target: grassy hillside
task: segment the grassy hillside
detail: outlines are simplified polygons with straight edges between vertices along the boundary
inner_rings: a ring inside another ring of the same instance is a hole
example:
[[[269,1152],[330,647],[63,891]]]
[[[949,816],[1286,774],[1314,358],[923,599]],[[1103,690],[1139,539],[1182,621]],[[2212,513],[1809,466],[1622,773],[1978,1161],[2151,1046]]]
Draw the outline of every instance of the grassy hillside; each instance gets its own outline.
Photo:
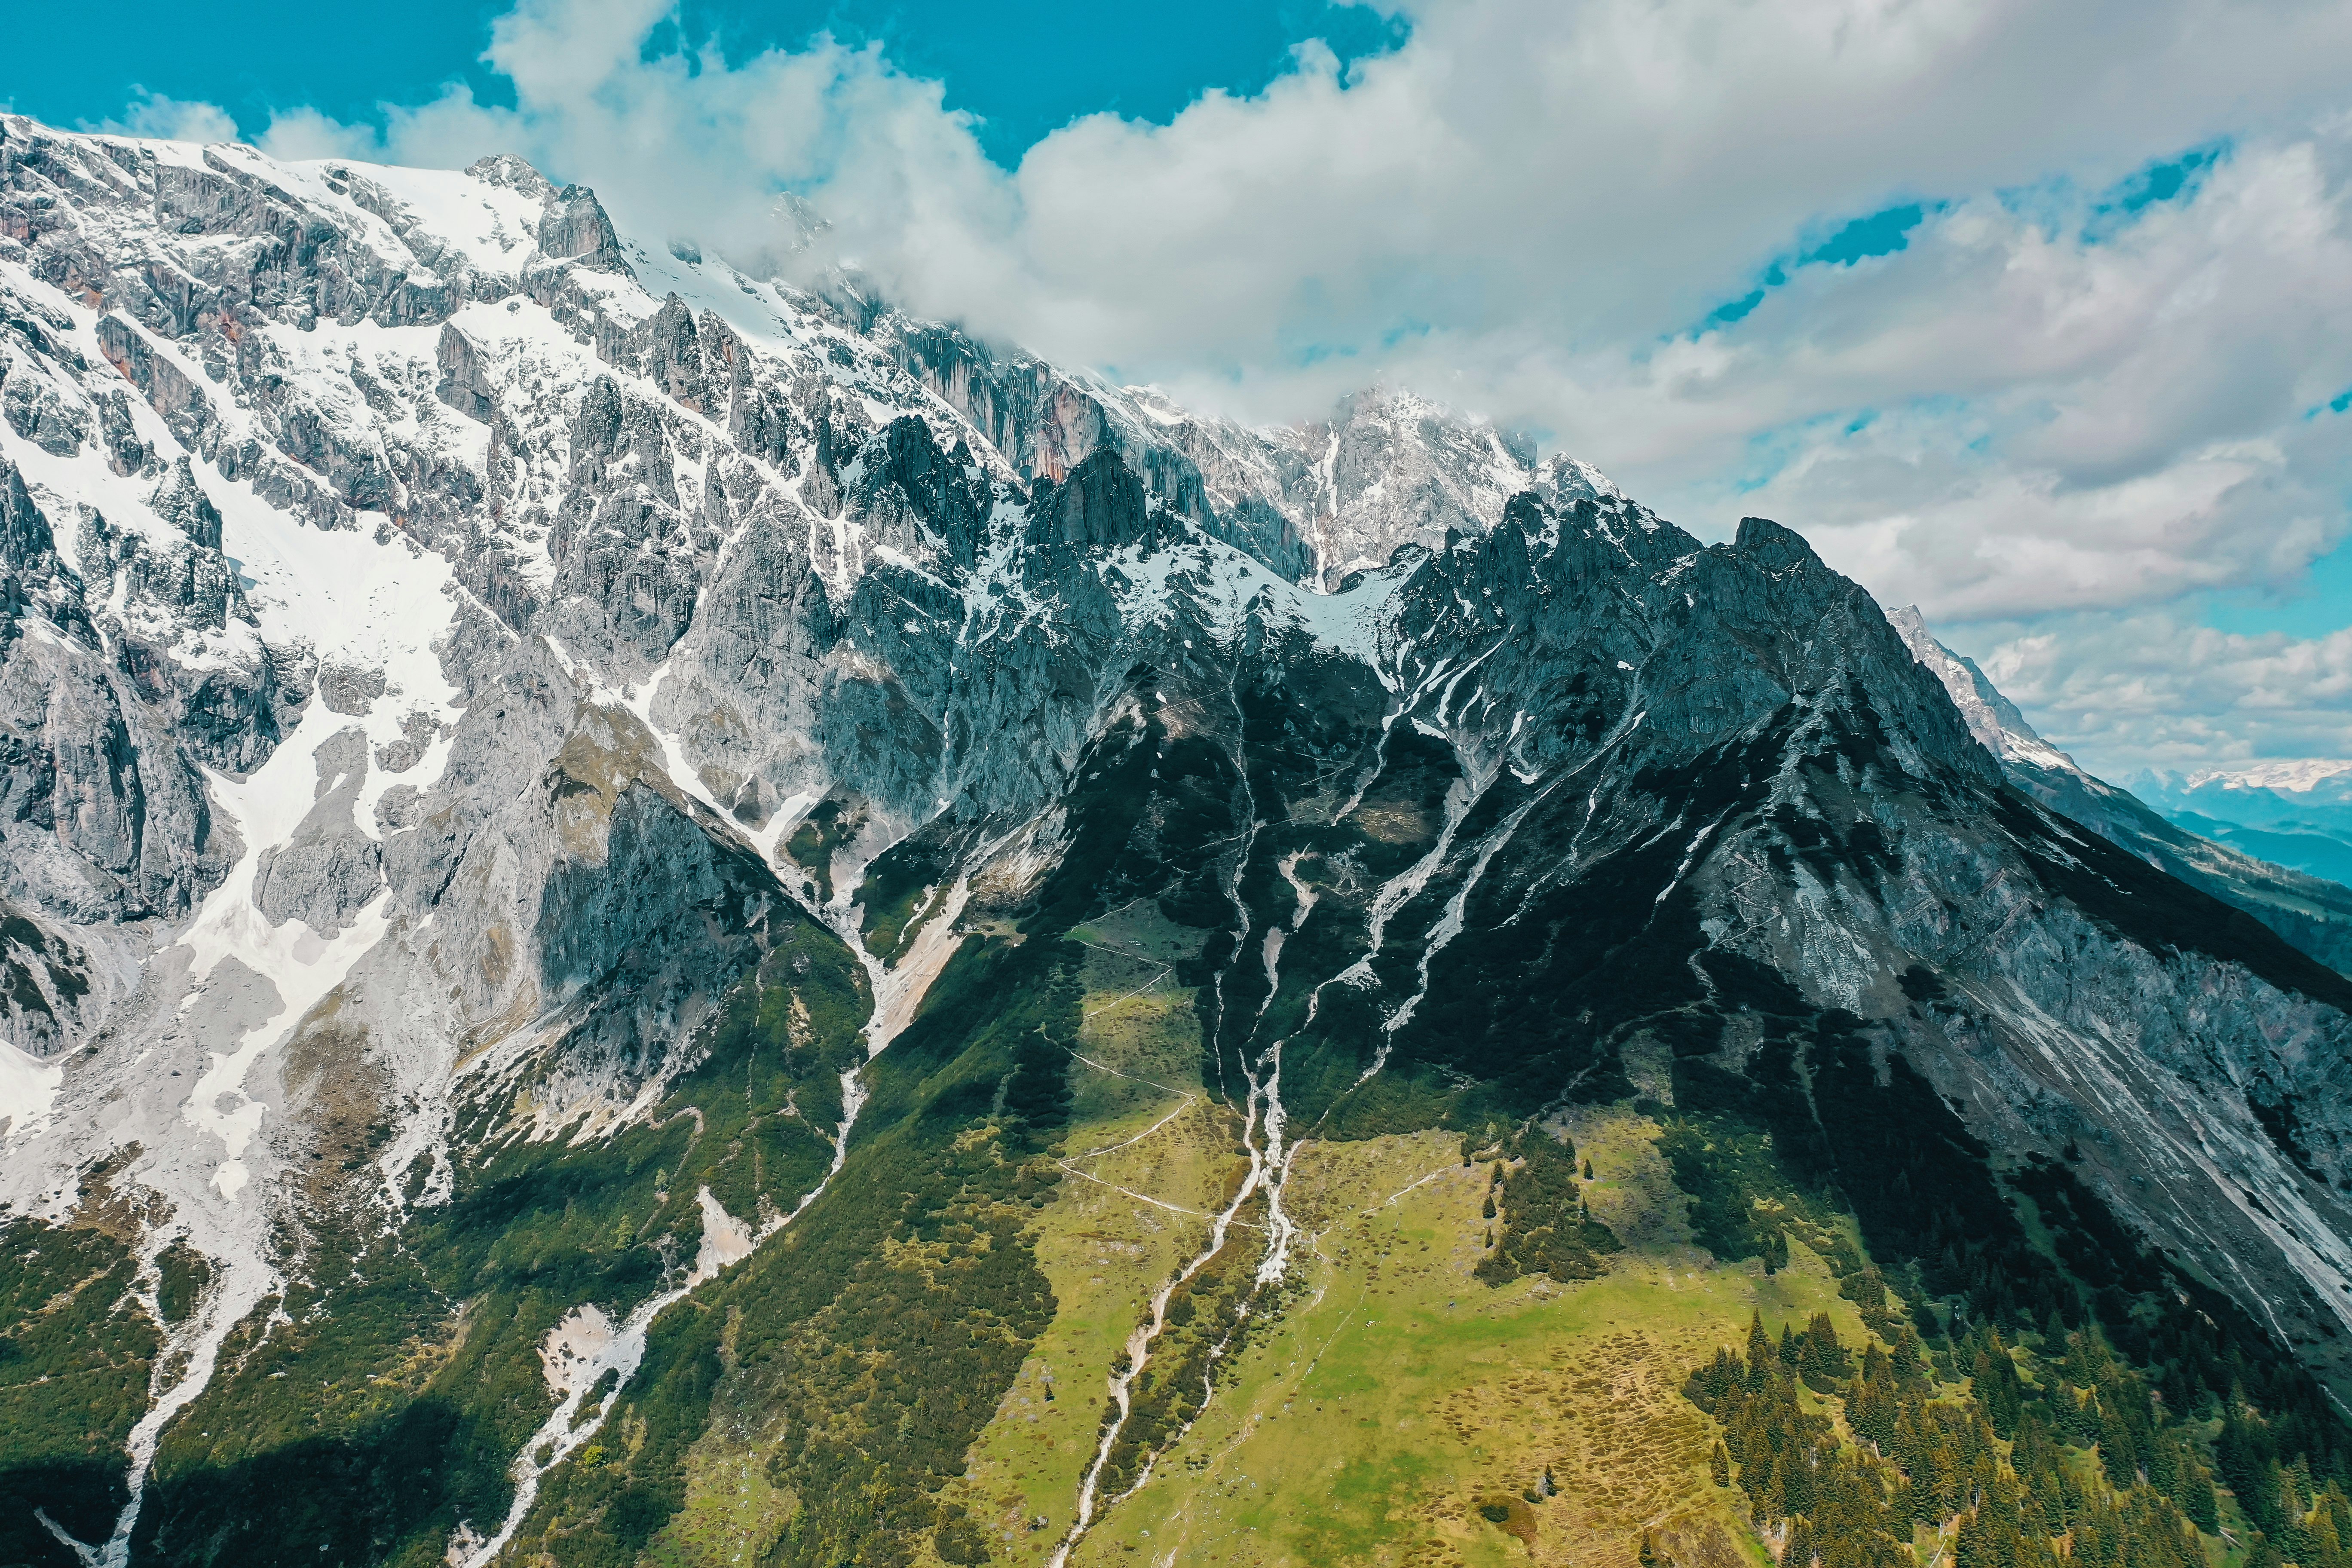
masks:
[[[1081,771],[1058,860],[1016,900],[971,912],[908,1027],[868,1061],[860,1037],[873,1001],[865,967],[829,928],[781,910],[736,933],[733,977],[647,1113],[575,1137],[530,1137],[541,1061],[472,1081],[450,1126],[454,1189],[389,1231],[321,1185],[304,1218],[320,1269],[237,1327],[215,1384],[164,1434],[134,1546],[140,1563],[435,1564],[515,1517],[507,1562],[572,1568],[846,1568],[1521,1563],[1712,1568],[2352,1568],[2352,1432],[2300,1365],[2207,1280],[2142,1247],[2063,1160],[2003,1161],[1863,1018],[1814,1005],[1784,974],[1705,940],[1663,838],[1555,908],[1543,953],[1525,928],[1439,949],[1452,883],[1381,900],[1441,840],[1462,781],[1408,729],[1392,733],[1383,774],[1334,825],[1271,804],[1331,787],[1326,742],[1286,742],[1247,779],[1178,716],[1124,726]],[[20,1319],[1,1346],[3,1563],[75,1563],[32,1507],[94,1539],[122,1492],[120,1438],[204,1282],[167,1253],[146,1273],[100,1193],[66,1238],[16,1227],[0,1269]],[[592,1306],[614,1324],[643,1310],[643,1357],[556,1431],[551,1336]],[[866,880],[869,952],[912,954],[939,900],[938,864],[919,842]],[[712,1215],[767,1239],[682,1295]],[[1461,830],[1521,808],[1544,834],[1535,798],[1498,785]],[[1358,980],[1427,1003],[1391,1031]],[[1247,720],[1276,738],[1313,733],[1270,697]],[[1941,981],[1918,965],[1896,978],[1917,1007],[1946,1005]],[[865,1100],[837,1167],[834,1142],[853,1065]]]
[[[1594,1167],[1592,1213],[1628,1241],[1602,1278],[1562,1286],[1541,1275],[1491,1288],[1474,1276],[1486,1251],[1488,1166],[1464,1163],[1459,1135],[1438,1131],[1307,1146],[1293,1167],[1288,1203],[1310,1237],[1294,1281],[1221,1376],[1216,1397],[1141,1486],[1083,1541],[1072,1562],[1427,1563],[1628,1562],[1644,1527],[1738,1559],[1752,1549],[1728,1500],[1707,1484],[1708,1423],[1680,1394],[1688,1366],[1739,1335],[1753,1310],[1801,1321],[1829,1310],[1858,1335],[1861,1326],[1821,1259],[1799,1244],[1789,1267],[1767,1277],[1759,1261],[1721,1268],[1693,1245],[1650,1121],[1622,1109],[1585,1112],[1569,1129]],[[983,1435],[967,1486],[996,1504],[995,1557],[1009,1563],[1044,1562],[1059,1533],[1023,1527],[1043,1479],[1064,1478],[1062,1526],[1076,1480],[1069,1450],[1092,1436],[1100,1387],[1076,1386],[1066,1363],[1052,1412],[1015,1396]],[[1093,1263],[1165,1232],[1160,1215],[1138,1199],[1066,1182],[1038,1224],[1042,1237],[1093,1242]],[[1130,1300],[1150,1276],[1130,1268]]]
[[[664,1315],[593,1444],[551,1474],[516,1541],[520,1562],[611,1565],[1050,1563],[1093,1472],[1098,1501],[1070,1564],[1596,1564],[1746,1568],[1818,1558],[1823,1568],[2338,1567],[2352,1531],[2341,1424],[2220,1298],[2137,1250],[2062,1166],[1943,1175],[1925,1222],[1848,1199],[1823,1149],[1797,1148],[1782,1121],[1796,1101],[1743,1100],[1720,1064],[1631,1053],[1643,1097],[1567,1108],[1537,1125],[1446,1126],[1295,1144],[1280,1204],[1296,1232],[1281,1281],[1252,1288],[1275,1212],[1261,1195],[1234,1208],[1223,1248],[1205,1250],[1248,1167],[1237,1110],[1202,1086],[1195,933],[1141,903],[1052,936],[970,938],[908,1034],[867,1070],[873,1095],[843,1175],[788,1233]],[[432,1562],[453,1522],[502,1507],[500,1458],[548,1406],[526,1360],[544,1322],[584,1288],[552,1274],[593,1265],[616,1305],[644,1288],[630,1260],[689,1173],[751,1212],[772,1211],[817,1177],[824,1148],[799,1118],[769,1147],[770,1105],[822,1106],[856,1016],[856,976],[820,932],[800,926],[742,985],[675,1102],[701,1102],[703,1135],[655,1128],[599,1146],[509,1145],[420,1230],[430,1271],[353,1279],[240,1363],[169,1439],[142,1562]],[[116,1444],[153,1342],[126,1256],[92,1209],[81,1227],[17,1236],[8,1387],[20,1521],[8,1561],[63,1561],[32,1506],[100,1534]],[[294,1500],[305,1541],[255,1541],[264,1486]],[[1148,1355],[1115,1442],[1103,1444],[1112,1380],[1141,1343]],[[121,1369],[73,1350],[110,1313],[127,1326]],[[1874,1234],[1948,1239],[1926,1265],[1872,1253]],[[169,1322],[194,1287],[164,1261],[149,1299]],[[1837,1039],[1801,1050],[1814,1096],[1832,1091]],[[94,1376],[110,1390],[85,1432],[63,1419]],[[1162,1287],[1181,1271],[1155,1339],[1137,1339]],[[324,1393],[289,1394],[285,1373],[324,1373]],[[472,1278],[475,1305],[432,1321]]]

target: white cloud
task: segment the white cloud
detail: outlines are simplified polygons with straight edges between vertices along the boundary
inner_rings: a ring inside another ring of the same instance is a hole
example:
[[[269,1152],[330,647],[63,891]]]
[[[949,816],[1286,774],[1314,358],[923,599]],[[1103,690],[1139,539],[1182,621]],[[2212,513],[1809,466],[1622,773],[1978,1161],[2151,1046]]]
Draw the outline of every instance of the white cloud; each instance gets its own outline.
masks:
[[[1885,594],[1953,618],[2162,602],[2198,587],[2289,579],[2346,536],[2343,488],[2352,466],[2352,419],[2319,409],[2352,378],[2352,248],[2336,146],[2311,140],[2244,148],[2218,165],[2193,199],[2157,209],[2103,243],[2084,241],[2077,211],[2055,230],[1985,198],[1924,224],[1907,251],[1815,280],[1801,274],[1717,346],[1702,341],[1659,358],[1709,359],[1664,401],[1688,415],[1730,405],[1719,430],[1688,430],[1672,461],[1709,438],[1738,440],[1828,411],[1887,409],[1855,430],[1845,422],[1793,429],[1744,505],[1801,521],[1831,558]],[[1738,457],[1720,451],[1699,472],[1733,473]]]
[[[131,101],[120,120],[110,120],[85,128],[114,134],[185,142],[205,142],[236,139],[237,132],[236,122],[224,110],[208,102],[178,100],[133,86]]]
[[[2352,627],[2315,638],[2224,634],[2160,613],[2068,617],[1980,641],[1962,636],[1955,646],[1988,648],[1980,662],[1989,677],[2024,709],[2052,742],[2069,751],[2089,770],[2115,779],[2136,769],[2269,757],[2352,757]]]
[[[1759,510],[1800,528],[1888,602],[1918,602],[1940,622],[2041,616],[2121,658],[2112,627],[2204,587],[2289,581],[2347,535],[2352,416],[2311,413],[2352,383],[2351,9],[2331,0],[2110,0],[2068,7],[2016,0],[1407,0],[1408,43],[1345,70],[1318,45],[1255,98],[1210,92],[1164,126],[1094,115],[1044,139],[1009,173],[990,163],[940,87],[825,37],[741,59],[647,48],[669,0],[524,0],[497,23],[487,61],[513,84],[512,110],[478,104],[461,86],[356,129],[301,109],[277,115],[263,142],[273,152],[455,164],[502,149],[595,186],[624,227],[766,265],[784,248],[776,195],[807,195],[833,224],[827,242],[910,308],[1251,418],[1297,417],[1379,374],[1549,436],[1705,533]],[[1934,205],[1901,252],[1851,265],[1797,266],[1743,319],[1695,331],[1715,308],[1848,218],[1915,198]],[[2095,194],[2151,162],[2218,142],[2229,149],[2189,193],[2128,216],[2097,212]],[[185,128],[217,111],[147,98],[132,112]]]
[[[460,166],[490,151],[516,151],[558,179],[592,183],[623,227],[642,235],[692,237],[751,268],[765,266],[797,237],[777,216],[777,198],[786,191],[824,195],[853,258],[877,258],[890,279],[919,262],[976,279],[991,267],[1005,226],[1004,177],[982,154],[966,117],[944,109],[942,85],[899,73],[876,47],[850,47],[820,35],[797,50],[768,50],[730,67],[714,44],[698,52],[646,56],[644,42],[672,12],[667,0],[526,0],[496,22],[486,60],[513,84],[514,109],[483,105],[457,83],[422,105],[384,105],[383,127],[346,126],[308,109],[278,114],[260,144],[274,154],[369,156],[434,166]],[[996,286],[1011,295],[1018,282],[1003,278]]]
[[[291,161],[335,158],[356,160],[383,157],[385,150],[373,129],[343,124],[310,107],[273,111],[267,132],[254,143],[276,158]]]

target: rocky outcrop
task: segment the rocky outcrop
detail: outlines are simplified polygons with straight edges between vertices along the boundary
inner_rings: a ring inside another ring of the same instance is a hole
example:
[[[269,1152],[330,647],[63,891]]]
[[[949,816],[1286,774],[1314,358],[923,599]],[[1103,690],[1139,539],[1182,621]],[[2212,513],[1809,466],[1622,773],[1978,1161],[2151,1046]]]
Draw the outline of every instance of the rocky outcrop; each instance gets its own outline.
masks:
[[[2341,973],[2352,975],[2352,888],[2248,855],[2179,827],[2126,790],[2093,776],[2042,738],[1976,665],[1937,642],[1915,607],[1894,610],[1888,616],[1921,663],[1939,677],[1979,742],[2000,761],[2006,775],[2015,786],[2151,865],[2262,921],[2294,947]]]
[[[10,899],[75,923],[181,916],[224,875],[234,851],[216,826],[202,782],[175,735],[89,647],[38,637],[16,637],[0,659],[0,885]]]
[[[496,395],[485,375],[475,347],[453,324],[443,324],[436,350],[436,362],[442,374],[435,394],[444,404],[469,418],[487,425],[494,420],[498,412]]]
[[[45,515],[34,501],[17,468],[0,457],[0,648],[22,632],[27,615],[65,626],[79,628],[87,623],[78,581],[65,570],[56,552],[54,536]]]
[[[928,535],[927,542],[956,567],[968,570],[975,564],[993,500],[988,473],[961,440],[951,453],[942,451],[928,423],[908,416],[892,421],[870,445],[860,513],[887,537],[892,521],[881,513],[901,504]]]
[[[538,229],[539,249],[551,259],[573,261],[594,269],[627,274],[617,235],[604,211],[588,187],[570,184],[551,195]]]
[[[218,421],[207,397],[169,358],[157,353],[143,333],[119,316],[108,315],[97,323],[96,335],[100,354],[144,397],[184,447],[200,449]]]
[[[1027,537],[1031,544],[1082,548],[1091,546],[1119,547],[1154,542],[1154,510],[1140,481],[1114,451],[1105,447],[1073,467],[1059,483],[1040,480],[1032,494],[1032,518]]]
[[[0,387],[0,415],[18,436],[54,456],[69,458],[77,455],[89,435],[91,422],[83,405],[63,402],[53,385],[28,376],[20,376]]]
[[[312,753],[318,772],[315,802],[286,841],[262,851],[254,881],[253,902],[273,926],[299,919],[321,937],[333,938],[383,886],[381,842],[359,827],[354,812],[371,762],[364,732],[356,727],[339,731]]]
[[[6,850],[0,893],[68,922],[181,915],[226,868],[194,757],[240,754],[260,742],[236,700],[219,694],[236,687],[233,670],[207,671],[185,684],[142,685],[141,675],[158,673],[138,643],[102,638],[89,615],[81,577],[63,565],[47,517],[33,500],[17,468],[0,457],[0,847]],[[159,574],[180,599],[198,599],[197,576],[217,588],[219,567],[202,574],[187,563],[203,559],[203,543],[190,539],[178,561],[187,571]],[[105,541],[104,521],[92,512],[86,536]],[[208,525],[202,512],[190,513],[200,534]],[[100,594],[112,589],[111,575],[100,575]]]
[[[1343,400],[1331,419],[1284,429],[1252,430],[1181,409],[1150,388],[1118,388],[1077,378],[1034,359],[998,353],[953,329],[887,316],[876,329],[908,370],[971,421],[1024,474],[1055,484],[1098,448],[1113,447],[1164,509],[1259,559],[1286,577],[1335,588],[1351,573],[1382,566],[1404,545],[1435,548],[1449,530],[1481,533],[1495,524],[1510,496],[1525,489],[1559,501],[1616,496],[1615,488],[1589,466],[1558,457],[1538,465],[1530,444],[1394,389],[1375,389]]]
[[[100,1154],[245,1275],[239,1314],[291,1300],[331,1232],[411,1242],[457,1177],[632,1126],[703,1050],[713,1011],[817,910],[913,1016],[912,953],[1019,932],[1032,958],[1115,906],[1181,926],[1210,1087],[1228,1097],[1277,1049],[1291,1124],[1328,1138],[1716,1089],[1832,1120],[1895,1092],[1988,1182],[2057,1159],[2136,1229],[2218,1280],[2324,1373],[2352,1267],[2352,1091],[2343,981],[2043,804],[1864,594],[1772,521],[1706,546],[1578,465],[1391,390],[1365,393],[1314,426],[1251,431],[887,311],[742,275],[698,247],[625,245],[593,196],[502,157],[458,173],[272,163],[257,153],[65,135],[8,117],[0,154],[0,892],[33,931],[4,947],[73,1052],[41,1132],[0,1140],[6,1194],[43,1202]],[[811,1069],[790,1009],[758,1021],[759,1050]],[[345,1166],[311,1158],[330,1125],[386,1131]],[[976,1108],[1006,1103],[1010,1060],[973,1090]]]

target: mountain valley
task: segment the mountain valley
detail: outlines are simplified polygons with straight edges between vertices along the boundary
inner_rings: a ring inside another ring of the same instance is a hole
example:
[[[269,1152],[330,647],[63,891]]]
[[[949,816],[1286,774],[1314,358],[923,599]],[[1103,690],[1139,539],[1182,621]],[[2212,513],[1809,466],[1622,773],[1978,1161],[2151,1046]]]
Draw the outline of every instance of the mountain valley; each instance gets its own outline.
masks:
[[[898,313],[845,276],[808,289],[622,235],[593,194],[503,156],[436,172],[65,132],[0,115],[0,1564],[1497,1564],[2337,1567],[2352,1539],[2352,890],[2190,832],[2049,748],[1978,673],[1766,519],[1707,545],[1570,459],[1392,388],[1364,392],[1315,425],[1255,430]]]

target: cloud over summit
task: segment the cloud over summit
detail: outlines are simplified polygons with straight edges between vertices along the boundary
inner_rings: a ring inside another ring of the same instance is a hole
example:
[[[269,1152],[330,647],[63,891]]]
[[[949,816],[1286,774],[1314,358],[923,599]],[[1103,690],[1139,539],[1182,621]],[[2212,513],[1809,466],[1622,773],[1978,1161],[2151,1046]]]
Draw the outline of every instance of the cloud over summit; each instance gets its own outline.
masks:
[[[2352,416],[2330,404],[2352,385],[2352,264],[2345,225],[2352,139],[2352,12],[2340,5],[2157,0],[2060,7],[2003,0],[1418,1],[1405,43],[1348,67],[1313,43],[1260,95],[1207,93],[1164,125],[1096,114],[1045,137],[1010,171],[992,162],[939,85],[827,37],[731,60],[712,42],[681,46],[662,0],[527,0],[498,21],[486,59],[512,84],[512,108],[488,106],[459,87],[356,128],[289,105],[261,138],[271,152],[456,164],[502,148],[596,187],[625,227],[702,243],[752,268],[776,266],[793,237],[775,211],[780,193],[805,195],[829,220],[826,257],[853,260],[908,308],[1250,418],[1297,417],[1380,374],[1517,426],[1598,463],[1665,513],[1715,533],[1747,511],[1782,517],[1890,603],[1916,601],[1941,625],[2178,616],[2184,594],[2292,580],[2346,538]],[[1851,220],[1910,206],[1894,246],[1824,247]]]

